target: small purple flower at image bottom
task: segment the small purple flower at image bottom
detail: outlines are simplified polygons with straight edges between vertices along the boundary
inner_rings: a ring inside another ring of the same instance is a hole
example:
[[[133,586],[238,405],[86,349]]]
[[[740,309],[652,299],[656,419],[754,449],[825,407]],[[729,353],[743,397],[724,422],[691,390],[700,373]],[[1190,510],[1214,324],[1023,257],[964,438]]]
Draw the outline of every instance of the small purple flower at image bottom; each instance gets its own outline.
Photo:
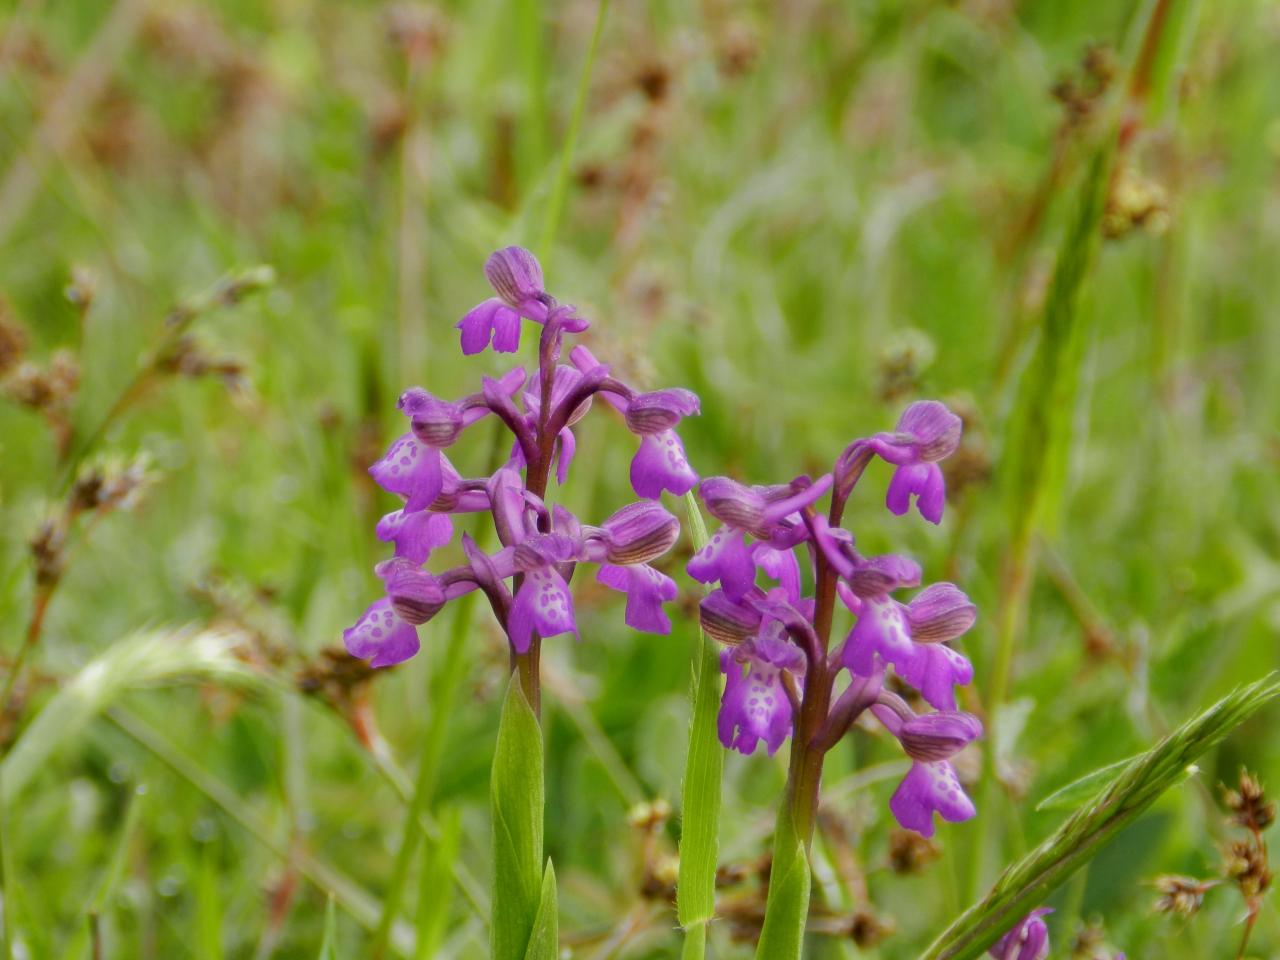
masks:
[[[1048,957],[1050,947],[1047,926],[1042,918],[1053,912],[1052,908],[1043,907],[1032,911],[1002,937],[989,951],[989,956],[998,960],[1044,960]],[[1116,959],[1123,960],[1123,953]]]

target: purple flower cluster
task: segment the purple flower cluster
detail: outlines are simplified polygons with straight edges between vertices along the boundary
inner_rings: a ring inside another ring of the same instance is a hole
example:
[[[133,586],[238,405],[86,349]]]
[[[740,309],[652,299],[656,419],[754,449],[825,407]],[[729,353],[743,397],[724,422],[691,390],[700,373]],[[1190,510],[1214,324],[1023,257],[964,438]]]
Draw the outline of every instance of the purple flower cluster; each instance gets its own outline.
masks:
[[[652,565],[679,538],[679,521],[656,501],[663,490],[682,495],[698,483],[675,429],[681,418],[699,413],[698,397],[679,388],[642,394],[619,380],[583,346],[573,349],[568,363],[560,363],[563,336],[589,327],[572,305],[561,304],[545,290],[541,268],[531,252],[513,246],[492,254],[484,273],[497,295],[468,312],[458,324],[463,354],[477,354],[491,344],[497,352],[513,352],[519,348],[522,319],[541,325],[538,370],[531,379],[518,367],[495,379],[484,377],[479,391],[457,401],[445,401],[416,386],[402,393],[398,405],[409,427],[369,470],[377,485],[404,500],[402,506],[378,522],[377,537],[393,546],[393,556],[376,567],[386,591],[343,636],[348,651],[378,667],[400,663],[419,651],[418,626],[430,620],[451,600],[477,589],[485,594],[510,641],[514,660],[527,654],[543,638],[578,631],[569,583],[579,562],[599,564],[598,581],[626,594],[625,623],[638,630],[667,634],[671,627],[662,605],[676,598],[676,583]],[[631,484],[641,500],[623,507],[598,526],[585,524],[562,506],[549,504],[547,491],[553,472],[558,485],[566,482],[576,447],[573,426],[587,413],[596,394],[618,409],[640,444],[631,467]],[[463,478],[445,453],[467,429],[488,415],[497,416],[514,438],[508,461],[487,478]],[[487,511],[492,517],[500,547],[489,554],[464,534],[461,543],[465,563],[435,574],[424,569],[432,553],[453,540],[452,515]]]
[[[703,503],[722,525],[688,564],[688,573],[700,582],[717,585],[700,604],[705,632],[727,645],[720,659],[726,682],[719,718],[720,739],[726,747],[750,755],[762,740],[771,755],[794,733],[792,773],[798,752],[825,754],[863,712],[869,711],[900,743],[914,764],[889,804],[902,826],[931,837],[934,812],[955,823],[976,813],[949,760],[983,732],[978,718],[957,709],[955,687],[973,680],[972,664],[950,644],[974,624],[976,608],[960,590],[950,583],[931,584],[904,604],[894,594],[921,585],[921,569],[914,561],[898,555],[864,556],[855,549],[853,535],[839,526],[846,502],[866,466],[877,457],[895,466],[887,497],[887,508],[901,516],[914,506],[928,522],[940,521],[946,497],[939,461],[957,449],[961,422],[944,404],[930,401],[909,405],[894,431],[855,441],[844,451],[832,472],[815,479],[800,477],[785,485],[748,487],[725,477],[706,478],[698,489]],[[889,670],[918,693],[934,711],[920,714],[884,684]],[[829,650],[834,607],[837,599],[854,615],[854,625],[841,645]],[[797,551],[801,546],[808,557],[813,593],[806,596]],[[816,501],[830,495],[830,510],[816,512]],[[841,676],[848,681],[837,698],[836,691]]]

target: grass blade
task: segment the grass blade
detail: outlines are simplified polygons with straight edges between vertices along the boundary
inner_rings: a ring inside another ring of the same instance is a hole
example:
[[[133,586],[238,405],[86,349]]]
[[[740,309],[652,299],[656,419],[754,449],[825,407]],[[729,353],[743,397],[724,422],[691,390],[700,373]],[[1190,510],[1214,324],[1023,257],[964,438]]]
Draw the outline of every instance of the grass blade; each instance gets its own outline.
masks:
[[[1101,786],[1106,783],[1123,767],[1132,762],[1136,758],[1130,757],[1094,770],[1056,790],[1038,803],[1035,808],[1037,812],[1050,810],[1069,809],[1093,797]]]
[[[452,898],[449,893],[461,841],[461,817],[457,807],[449,807],[441,813],[441,835],[438,841],[429,840],[424,846],[424,862],[419,882],[419,900],[416,921],[416,960],[430,960],[435,957],[446,932]]]
[[[336,948],[336,912],[334,899],[332,895],[327,899],[323,939],[317,960],[338,960]]]
[[[430,808],[434,795],[447,730],[467,663],[468,646],[466,640],[472,626],[476,594],[472,593],[459,600],[451,624],[449,641],[432,690],[430,713],[422,743],[417,776],[391,878],[382,905],[382,914],[369,955],[375,959],[383,956],[401,903],[411,864],[422,834],[421,821]]]
[[[225,784],[207,771],[142,720],[118,706],[109,713],[109,719],[120,729],[152,753],[179,776],[205,795],[242,828],[284,862],[292,862],[298,872],[322,892],[333,898],[366,930],[375,931],[379,916],[377,902],[368,892],[336,868],[301,849],[292,848],[282,840]],[[398,927],[393,931],[392,944],[401,955],[407,955],[408,931]]]
[[[694,659],[691,698],[693,707],[682,792],[680,855],[677,894],[678,921],[686,931],[685,958],[701,957],[705,946],[705,930],[693,935],[690,931],[709,922],[715,913],[715,879],[718,861],[718,841],[723,755],[716,728],[719,699],[719,660],[715,643],[699,630],[697,651]],[[707,534],[697,503],[690,493],[686,498],[686,515],[695,551],[706,544]]]
[[[1199,716],[1180,727],[1147,752],[1128,762],[1118,776],[1088,805],[1077,811],[1047,840],[1004,873],[982,901],[967,909],[928,949],[921,960],[967,960],[977,957],[1029,910],[1043,903],[1049,894],[1089,861],[1108,840],[1143,813],[1161,794],[1184,779],[1192,762],[1280,693],[1280,674],[1276,673],[1232,692]]]
[[[596,19],[577,89],[569,123],[547,206],[545,221],[539,247],[543,257],[544,264],[549,262],[566,194],[570,171],[584,112],[592,72],[609,6],[609,0],[598,0]]]

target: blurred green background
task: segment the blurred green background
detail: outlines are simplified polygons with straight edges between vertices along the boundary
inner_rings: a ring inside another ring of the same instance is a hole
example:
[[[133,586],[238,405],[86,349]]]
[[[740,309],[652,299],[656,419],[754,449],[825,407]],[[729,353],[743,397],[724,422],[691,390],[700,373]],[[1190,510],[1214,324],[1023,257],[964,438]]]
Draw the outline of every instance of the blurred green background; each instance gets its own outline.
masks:
[[[889,471],[872,469],[848,515],[863,550],[912,552],[930,580],[954,578],[983,611],[964,647],[979,671],[969,708],[979,709],[993,672],[1000,610],[1017,612],[1017,529],[1029,529],[1027,612],[1016,639],[996,785],[972,786],[989,819],[940,830],[936,849],[904,848],[885,806],[902,767],[892,745],[862,733],[830,760],[816,880],[815,956],[911,958],[1012,858],[1064,818],[1036,802],[1088,771],[1131,755],[1227,690],[1280,664],[1280,270],[1280,8],[1271,2],[1170,3],[1146,90],[1131,84],[1152,4],[1023,0],[613,3],[606,13],[560,204],[556,180],[598,13],[595,2],[5,1],[0,47],[0,313],[0,620],[10,676],[43,595],[51,599],[4,716],[3,914],[14,957],[88,957],[91,913],[108,957],[317,957],[331,892],[334,957],[370,957],[419,765],[435,763],[425,844],[408,857],[390,956],[437,929],[442,957],[485,955],[487,776],[507,653],[485,614],[455,644],[449,615],[423,629],[423,655],[374,679],[331,649],[376,593],[374,521],[393,506],[363,472],[400,427],[393,400],[410,383],[457,397],[503,366],[492,354],[463,359],[452,324],[487,292],[480,266],[491,249],[515,241],[537,249],[553,292],[594,320],[585,342],[642,387],[685,385],[701,395],[703,415],[681,429],[695,467],[763,484],[825,469],[851,438],[889,427],[912,398],[942,397],[966,417],[968,439],[950,467],[951,508],[940,529],[889,515],[881,505]],[[678,820],[645,827],[638,802],[680,799],[696,591],[690,583],[670,638],[623,629],[619,599],[586,580],[577,588],[584,641],[547,643],[548,847],[561,881],[562,943],[576,957],[672,957],[680,944],[668,899]],[[1274,708],[1242,729],[1054,899],[1055,956],[1093,957],[1083,925],[1133,958],[1234,956],[1243,903],[1225,886],[1191,920],[1153,912],[1157,874],[1214,875],[1231,838],[1217,792],[1244,764],[1280,784]],[[712,926],[715,956],[746,956],[784,760],[730,756],[724,784],[724,920]],[[1106,204],[1053,390],[1041,389],[1045,292],[1091,158],[1114,142],[1117,116],[1129,124],[1105,185]],[[631,497],[625,473],[634,442],[600,410],[585,422],[565,503],[597,520]],[[65,524],[71,472],[132,486],[141,453],[149,487],[136,505],[89,490],[86,512]],[[1011,466],[1038,443],[1024,407],[1053,430],[1032,503]],[[456,449],[459,468],[479,474],[494,454],[482,429]],[[1264,909],[1249,955],[1280,956],[1280,921]],[[276,282],[260,292],[215,283],[268,264]]]

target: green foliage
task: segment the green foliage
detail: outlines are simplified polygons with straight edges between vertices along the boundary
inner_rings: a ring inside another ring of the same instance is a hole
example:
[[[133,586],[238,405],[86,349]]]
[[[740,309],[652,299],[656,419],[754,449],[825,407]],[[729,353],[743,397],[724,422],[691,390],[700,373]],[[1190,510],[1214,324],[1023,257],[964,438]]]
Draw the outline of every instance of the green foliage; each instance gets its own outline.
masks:
[[[492,960],[519,960],[538,955],[537,938],[555,934],[554,871],[544,871],[543,842],[544,793],[543,780],[543,743],[541,730],[516,674],[512,674],[504,703],[493,760],[491,780],[491,820],[493,827],[493,889],[490,939]],[[547,894],[548,882],[553,889]]]
[[[376,519],[397,505],[371,485],[366,467],[405,426],[393,400],[412,383],[453,400],[533,354],[460,357],[453,323],[487,294],[482,259],[503,243],[538,245],[552,290],[593,322],[583,341],[637,387],[689,386],[703,409],[679,427],[694,468],[760,484],[822,474],[850,438],[889,428],[911,399],[942,398],[966,414],[966,445],[949,468],[947,517],[937,528],[884,511],[885,465],[870,467],[847,514],[863,553],[903,552],[970,593],[981,615],[959,646],[975,661],[975,691],[989,691],[1002,628],[1010,639],[999,748],[959,766],[988,826],[939,824],[938,859],[899,875],[887,801],[905,768],[894,743],[861,730],[830,756],[812,875],[810,957],[849,956],[848,922],[867,911],[895,928],[868,956],[915,960],[1004,867],[1055,834],[1063,817],[1203,705],[1275,668],[1280,602],[1280,487],[1273,438],[1280,434],[1280,234],[1274,214],[1279,103],[1271,6],[1171,0],[1063,3],[551,4],[376,3],[11,2],[0,15],[0,331],[20,329],[25,346],[13,367],[0,341],[0,675],[26,656],[0,724],[0,855],[11,956],[85,958],[90,905],[123,843],[128,784],[150,787],[99,923],[107,955],[316,958],[331,896],[343,955],[481,960],[489,954],[489,776],[506,687],[506,649],[482,600],[461,634],[450,611],[421,629],[422,653],[408,665],[368,676],[341,655],[341,633],[378,594]],[[726,754],[714,745],[716,653],[698,634],[684,544],[661,564],[682,586],[670,638],[638,634],[622,625],[623,601],[582,564],[572,582],[584,640],[545,643],[545,851],[525,882],[536,907],[553,856],[562,942],[580,956],[649,959],[750,957],[764,898],[756,866],[767,852],[786,761]],[[1202,787],[1168,791],[1052,899],[1055,956],[1084,922],[1100,922],[1115,952],[1183,960],[1219,955],[1239,934],[1240,901],[1219,889],[1189,924],[1151,914],[1153,876],[1218,868],[1212,789],[1247,763],[1274,792],[1280,780],[1273,704],[1200,759]],[[61,504],[75,463],[143,456],[156,480],[134,509],[82,516],[68,533],[39,642],[21,654],[40,589],[29,545]],[[626,475],[636,441],[606,410],[583,419],[570,483],[552,495],[592,522],[634,499]],[[52,367],[65,350],[79,374],[65,410],[70,450],[46,415],[16,398],[18,380]],[[1159,189],[1164,213],[1115,238],[1086,226],[1132,175]],[[1116,75],[1102,99],[1077,110],[1086,47],[1109,43]],[[466,477],[509,454],[485,423],[448,451]],[[1165,8],[1142,105],[1124,104],[1155,7]],[[1126,116],[1144,124],[1101,178],[1094,159]],[[680,816],[645,832],[627,824],[633,806],[663,800]],[[203,635],[243,637],[208,665],[182,663]],[[1280,920],[1261,915],[1250,950],[1280,956]],[[1016,584],[1004,561],[1024,543],[1030,561]],[[433,571],[460,561],[457,540],[431,558]],[[1047,421],[1050,438],[1029,431],[1029,408]],[[679,906],[669,903],[679,842]],[[167,349],[164,371],[139,377]]]

